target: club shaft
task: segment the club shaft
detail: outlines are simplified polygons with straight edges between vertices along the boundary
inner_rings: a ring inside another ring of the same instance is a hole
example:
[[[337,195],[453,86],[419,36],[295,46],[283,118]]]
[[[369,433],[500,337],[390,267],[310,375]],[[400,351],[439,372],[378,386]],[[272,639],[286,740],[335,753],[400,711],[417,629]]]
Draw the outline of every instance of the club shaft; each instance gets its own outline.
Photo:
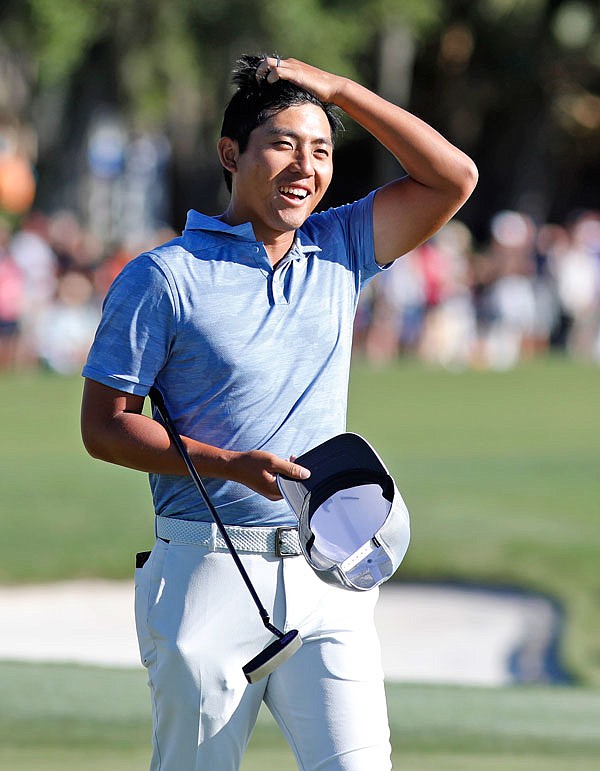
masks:
[[[264,625],[278,637],[283,637],[283,633],[271,624],[269,614],[261,602],[259,597],[216,509],[211,501],[204,484],[197,470],[194,465],[184,444],[167,409],[162,395],[158,389],[153,387],[149,394],[154,405],[160,414],[166,428],[185,464],[189,473],[221,534],[230,553],[257,607]]]

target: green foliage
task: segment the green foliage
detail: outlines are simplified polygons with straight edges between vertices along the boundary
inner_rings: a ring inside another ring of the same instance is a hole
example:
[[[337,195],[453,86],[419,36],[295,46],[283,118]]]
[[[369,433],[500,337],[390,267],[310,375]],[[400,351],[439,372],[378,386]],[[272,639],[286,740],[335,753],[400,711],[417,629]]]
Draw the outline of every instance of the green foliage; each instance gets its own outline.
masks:
[[[433,25],[439,17],[440,0],[411,0],[400,5],[393,0],[353,0],[349,4],[325,0],[298,0],[294,3],[265,0],[258,3],[247,0],[215,0],[199,3],[192,0],[140,0],[124,3],[113,0],[27,0],[8,16],[18,22],[10,27],[8,43],[27,50],[39,73],[38,88],[42,90],[57,83],[72,80],[85,65],[93,45],[104,44],[110,46],[125,110],[145,121],[156,123],[167,118],[171,107],[170,91],[186,86],[211,97],[211,91],[222,86],[236,56],[245,51],[281,51],[283,55],[309,59],[317,65],[350,76],[358,76],[356,62],[371,49],[383,25],[402,22],[419,34]]]
[[[421,37],[437,27],[442,23],[446,15],[446,4],[438,0],[430,0],[426,3],[419,0],[404,0],[400,3],[396,0],[374,0],[366,4],[374,9],[379,19],[379,28],[384,29],[388,24],[404,23],[417,37]]]
[[[153,16],[147,16],[140,28],[136,26],[134,19],[123,18],[119,35],[115,42],[118,50],[117,67],[123,91],[124,101],[134,122],[152,126],[161,126],[172,112],[177,110],[177,96],[183,92],[185,98],[187,94],[202,91],[202,62],[197,50],[197,43],[185,16],[170,11],[168,6],[160,5]]]
[[[241,52],[277,51],[357,79],[413,110],[472,156],[480,168],[480,184],[469,206],[470,226],[482,231],[492,213],[505,208],[522,208],[537,221],[562,220],[573,209],[594,205],[597,117],[595,96],[600,59],[597,4],[590,0],[482,0],[476,3],[453,0],[300,0],[290,3],[267,0],[6,0],[0,5],[0,54],[21,77],[9,79],[7,104],[41,136],[39,166],[70,163],[82,135],[69,136],[69,125],[90,120],[76,100],[82,88],[93,101],[99,70],[103,74],[99,99],[106,100],[132,129],[162,131],[171,140],[175,191],[188,197],[199,175],[214,173],[214,143],[224,105],[230,92],[229,72]],[[41,179],[39,205],[54,209],[56,200],[75,199],[75,188],[56,191],[54,180]],[[357,186],[361,191],[379,185],[387,178],[376,162]],[[369,140],[349,121],[347,137],[360,136],[360,153],[370,154]],[[221,206],[217,189],[202,198],[212,197],[211,206]],[[398,32],[407,32],[402,44]]]
[[[484,0],[479,4],[481,13],[489,19],[496,21],[512,17],[515,21],[538,17],[543,12],[547,4],[546,0]]]
[[[81,64],[91,45],[106,31],[105,21],[105,3],[100,0],[92,0],[84,4],[79,0],[28,0],[30,9],[33,30],[38,49],[39,76],[42,83],[52,85],[59,81],[70,77]]]
[[[361,7],[354,14],[344,7],[324,9],[321,0],[301,0],[295,3],[282,3],[277,0],[264,0],[263,8],[266,36],[272,43],[270,47],[285,56],[309,60],[317,66],[351,77],[357,77],[354,61],[358,54],[363,53],[373,32],[373,25]]]

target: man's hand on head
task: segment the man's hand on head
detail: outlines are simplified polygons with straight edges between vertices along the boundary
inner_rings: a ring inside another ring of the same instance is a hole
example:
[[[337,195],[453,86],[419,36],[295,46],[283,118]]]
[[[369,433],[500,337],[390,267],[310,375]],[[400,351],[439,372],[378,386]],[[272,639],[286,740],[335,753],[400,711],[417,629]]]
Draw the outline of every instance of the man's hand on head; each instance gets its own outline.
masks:
[[[336,103],[336,98],[345,81],[342,77],[335,75],[293,58],[283,59],[276,55],[270,56],[265,55],[257,68],[256,75],[257,81],[265,80],[269,83],[273,84],[280,80],[286,80],[313,94],[318,99],[326,103]]]

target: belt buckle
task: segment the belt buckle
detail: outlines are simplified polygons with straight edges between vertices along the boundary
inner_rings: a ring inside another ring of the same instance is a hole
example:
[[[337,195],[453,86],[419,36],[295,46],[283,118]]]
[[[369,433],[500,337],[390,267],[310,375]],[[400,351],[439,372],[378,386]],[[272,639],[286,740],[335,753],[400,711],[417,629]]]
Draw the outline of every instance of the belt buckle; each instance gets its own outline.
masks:
[[[282,552],[283,542],[283,533],[289,531],[297,531],[297,528],[292,526],[282,526],[276,528],[275,537],[275,553],[277,557],[283,558],[292,556],[296,556],[299,554],[296,552]]]

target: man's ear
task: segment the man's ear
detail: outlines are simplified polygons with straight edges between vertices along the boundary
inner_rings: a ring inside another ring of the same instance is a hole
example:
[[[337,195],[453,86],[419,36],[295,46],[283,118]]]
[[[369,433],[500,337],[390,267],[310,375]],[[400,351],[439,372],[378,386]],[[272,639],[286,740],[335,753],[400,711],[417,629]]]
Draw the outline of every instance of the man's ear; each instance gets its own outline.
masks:
[[[223,167],[232,174],[237,171],[237,160],[239,156],[239,147],[237,141],[228,137],[221,137],[218,143],[217,147],[220,161]]]

